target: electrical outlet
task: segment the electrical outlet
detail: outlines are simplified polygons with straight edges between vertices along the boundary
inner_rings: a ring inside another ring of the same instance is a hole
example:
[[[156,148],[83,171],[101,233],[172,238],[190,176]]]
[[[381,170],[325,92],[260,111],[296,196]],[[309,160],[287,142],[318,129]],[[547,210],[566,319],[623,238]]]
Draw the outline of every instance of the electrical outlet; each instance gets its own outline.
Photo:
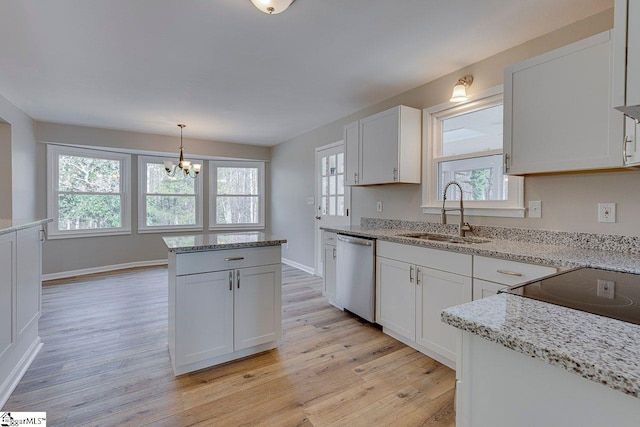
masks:
[[[616,223],[616,203],[598,203],[598,222],[605,223]]]
[[[383,202],[381,201],[377,201],[376,208],[377,212],[383,212]]]
[[[613,281],[598,279],[597,282],[597,296],[609,299],[615,299],[615,282]]]
[[[529,210],[528,214],[529,218],[541,218],[542,214],[541,209],[541,201],[529,201],[528,206],[529,206]]]

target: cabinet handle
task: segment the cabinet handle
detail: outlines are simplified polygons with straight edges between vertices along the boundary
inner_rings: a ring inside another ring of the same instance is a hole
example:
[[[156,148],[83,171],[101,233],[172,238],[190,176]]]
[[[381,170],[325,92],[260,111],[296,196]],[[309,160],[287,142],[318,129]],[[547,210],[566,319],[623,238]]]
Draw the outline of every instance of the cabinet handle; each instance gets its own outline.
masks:
[[[358,181],[358,173],[356,172],[354,172],[354,183],[356,183],[357,185]]]
[[[630,136],[626,135],[625,135],[623,139],[623,164],[626,164],[628,158],[632,157],[632,155],[628,154],[627,151],[627,144],[630,142],[632,142],[632,138]]]
[[[410,283],[413,283],[413,266],[410,266],[409,275],[409,279]]]
[[[508,167],[509,156],[506,152],[504,155],[504,173],[507,173],[509,168]]]
[[[236,277],[237,285],[237,289],[240,289],[240,270],[236,270]]]
[[[228,261],[235,261],[244,260],[244,257],[228,257],[230,258],[226,258],[223,260]]]
[[[522,277],[523,275],[524,274],[512,271],[510,271],[498,269],[496,271],[501,274],[503,274],[513,276]]]
[[[420,283],[420,269],[418,266],[416,269],[416,285],[419,285]]]
[[[233,289],[233,272],[231,271],[229,271],[229,291],[232,291]]]
[[[393,181],[397,181],[398,180],[397,175],[398,169],[394,167],[393,170]]]
[[[333,258],[335,261],[336,257],[336,248],[333,248]]]

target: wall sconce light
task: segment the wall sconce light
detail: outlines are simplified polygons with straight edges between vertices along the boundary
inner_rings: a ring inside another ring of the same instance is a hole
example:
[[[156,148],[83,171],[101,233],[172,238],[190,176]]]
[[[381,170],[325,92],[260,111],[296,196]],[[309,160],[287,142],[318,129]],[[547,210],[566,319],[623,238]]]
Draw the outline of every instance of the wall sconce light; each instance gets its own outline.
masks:
[[[251,0],[254,5],[260,10],[265,13],[270,14],[278,14],[286,10],[295,0]]]
[[[470,75],[466,75],[458,80],[457,84],[454,86],[451,98],[450,99],[451,102],[461,102],[469,100],[466,93],[466,88],[470,86],[473,81],[473,77]]]

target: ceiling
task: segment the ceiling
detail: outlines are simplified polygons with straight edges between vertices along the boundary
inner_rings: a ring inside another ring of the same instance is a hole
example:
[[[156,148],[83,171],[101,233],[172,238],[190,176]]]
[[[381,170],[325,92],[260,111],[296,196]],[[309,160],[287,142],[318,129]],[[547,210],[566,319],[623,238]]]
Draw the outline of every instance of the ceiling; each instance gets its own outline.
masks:
[[[269,16],[257,10],[249,0],[2,0],[0,19],[0,93],[36,120],[173,135],[177,135],[176,123],[186,122],[185,137],[264,145],[274,145],[543,34],[613,6],[613,0],[298,0],[283,14]]]

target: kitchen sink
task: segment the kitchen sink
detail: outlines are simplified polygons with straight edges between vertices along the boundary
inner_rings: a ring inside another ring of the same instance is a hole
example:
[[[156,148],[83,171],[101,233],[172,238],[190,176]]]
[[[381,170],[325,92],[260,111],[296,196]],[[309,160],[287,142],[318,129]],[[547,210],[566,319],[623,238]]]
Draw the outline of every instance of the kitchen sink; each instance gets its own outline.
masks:
[[[455,236],[443,234],[429,233],[411,233],[405,234],[398,235],[402,237],[407,237],[433,241],[462,244],[469,244],[486,243],[490,240],[480,238]]]

